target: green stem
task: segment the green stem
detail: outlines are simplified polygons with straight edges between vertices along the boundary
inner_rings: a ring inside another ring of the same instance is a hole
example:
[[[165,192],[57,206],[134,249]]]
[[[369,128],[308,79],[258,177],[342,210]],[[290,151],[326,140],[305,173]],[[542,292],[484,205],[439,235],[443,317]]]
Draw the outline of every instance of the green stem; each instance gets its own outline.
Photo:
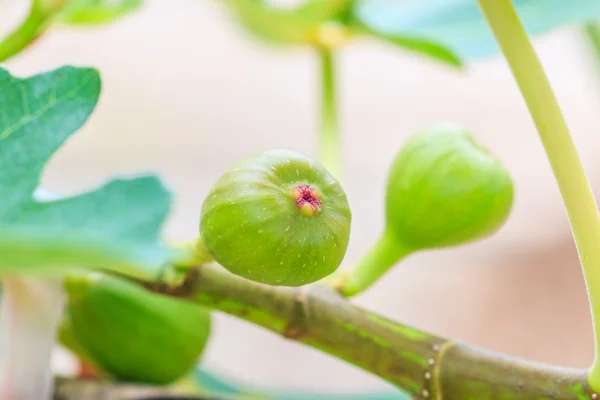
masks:
[[[43,0],[34,0],[27,17],[20,25],[0,42],[0,62],[5,61],[21,52],[41,36],[49,27],[54,15],[64,7],[68,2],[68,0],[54,0],[46,5]]]
[[[588,38],[598,62],[600,63],[600,29],[597,23],[587,23],[584,27],[585,32]]]
[[[296,288],[271,286],[257,283],[236,276],[217,265],[204,265],[191,270],[182,286],[173,287],[157,284],[144,284],[150,289],[201,304],[251,322],[289,339],[303,343],[351,363],[384,379],[409,393],[413,398],[454,400],[477,399],[518,400],[588,400],[597,398],[586,383],[586,370],[573,370],[533,363],[514,358],[482,351],[394,322],[350,304],[330,288],[322,285]]]
[[[366,290],[380,278],[394,265],[400,260],[412,252],[412,250],[399,244],[391,234],[384,232],[377,241],[359,261],[358,263],[349,270],[341,273],[339,278],[332,281],[332,286],[338,290],[343,296],[348,297],[354,296]]]
[[[508,62],[532,116],[551,165],[563,199],[579,254],[586,283],[591,309],[596,348],[594,362],[589,375],[590,383],[596,390],[600,389],[600,229],[600,215],[592,192],[565,120],[541,64],[510,0],[479,0],[480,7],[485,15]]]
[[[321,121],[319,137],[319,158],[322,165],[336,178],[341,179],[342,170],[341,149],[340,138],[338,128],[336,96],[336,89],[334,65],[334,56],[331,50],[327,48],[320,48],[319,52],[321,68]]]
[[[397,326],[385,319],[351,306],[328,287],[320,285],[299,288],[277,287],[251,282],[231,274],[219,267],[203,266],[198,269],[193,285],[187,284],[194,289],[193,299],[200,304],[234,315],[278,333],[287,338],[308,344],[372,372],[383,378],[415,393],[421,391],[424,371],[428,359],[435,356],[434,345],[442,345],[443,340],[408,327]]]

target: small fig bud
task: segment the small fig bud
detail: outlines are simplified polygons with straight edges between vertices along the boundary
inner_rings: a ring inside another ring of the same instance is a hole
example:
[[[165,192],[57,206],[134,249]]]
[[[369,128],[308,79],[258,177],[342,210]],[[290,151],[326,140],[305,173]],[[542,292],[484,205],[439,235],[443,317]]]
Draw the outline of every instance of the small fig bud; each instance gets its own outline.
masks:
[[[509,215],[513,199],[513,186],[510,176],[498,161],[476,144],[470,134],[460,127],[450,124],[440,124],[418,133],[405,144],[393,162],[388,179],[386,198],[386,221],[384,233],[352,270],[335,277],[331,284],[346,296],[353,296],[363,291],[376,281],[392,266],[402,258],[416,251],[458,245],[489,235],[500,227]]]
[[[391,168],[387,186],[386,203],[386,230],[405,246],[416,250],[457,245],[486,236],[498,229],[508,217],[513,202],[513,184],[510,176],[499,162],[475,142],[472,136],[461,127],[450,124],[441,124],[425,130],[408,141],[396,157]]]
[[[97,273],[66,277],[65,286],[69,297],[67,311],[72,339],[81,349],[101,370],[121,380],[157,384],[166,384],[180,378],[194,368],[204,349],[209,337],[211,321],[209,312],[200,306],[151,292],[132,283],[118,278]]]
[[[232,273],[261,283],[286,286],[300,286],[319,280],[335,271],[344,258],[350,235],[351,214],[346,196],[338,181],[320,164],[298,153],[285,150],[271,150],[244,159],[232,166],[217,182],[208,195],[202,207],[200,228],[204,245],[213,258]]]

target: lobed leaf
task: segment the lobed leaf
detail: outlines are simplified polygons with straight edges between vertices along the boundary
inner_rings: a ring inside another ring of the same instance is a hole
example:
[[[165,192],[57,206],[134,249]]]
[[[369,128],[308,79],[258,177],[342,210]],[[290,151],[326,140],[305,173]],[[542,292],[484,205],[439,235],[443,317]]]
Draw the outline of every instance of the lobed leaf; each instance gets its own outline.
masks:
[[[14,78],[8,71],[0,69],[0,199],[0,272],[39,273],[65,268],[86,266],[110,269],[142,278],[156,277],[170,253],[158,243],[158,233],[169,209],[170,195],[157,178],[150,176],[116,179],[95,190],[72,197],[55,200],[42,200],[37,190],[44,167],[50,158],[69,137],[85,123],[96,105],[101,89],[100,77],[94,69],[65,67],[25,79]]]

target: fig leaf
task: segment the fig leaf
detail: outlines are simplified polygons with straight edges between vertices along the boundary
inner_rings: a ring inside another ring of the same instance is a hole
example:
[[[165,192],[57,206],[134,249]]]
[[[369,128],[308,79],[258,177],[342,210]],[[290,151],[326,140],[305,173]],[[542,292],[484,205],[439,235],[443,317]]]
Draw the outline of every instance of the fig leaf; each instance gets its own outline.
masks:
[[[57,200],[35,200],[33,194],[38,186],[45,164],[66,140],[85,123],[95,106],[101,90],[100,77],[96,70],[86,68],[65,67],[24,79],[15,77],[5,70],[0,69],[0,199],[0,273],[32,273],[55,272],[63,268],[87,266],[114,270],[143,279],[157,277],[170,252],[158,243],[158,233],[169,208],[170,195],[157,178],[152,176],[115,179],[95,190],[70,197],[63,197]]]

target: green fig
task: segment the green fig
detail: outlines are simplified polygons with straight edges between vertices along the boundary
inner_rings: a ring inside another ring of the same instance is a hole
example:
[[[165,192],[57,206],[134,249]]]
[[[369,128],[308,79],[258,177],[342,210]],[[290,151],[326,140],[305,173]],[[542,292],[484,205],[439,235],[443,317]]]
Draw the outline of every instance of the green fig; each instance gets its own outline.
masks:
[[[211,321],[209,312],[200,306],[149,291],[131,282],[115,277],[98,273],[75,275],[66,278],[65,285],[68,296],[67,312],[72,341],[76,342],[79,347],[101,370],[121,380],[155,384],[165,384],[175,381],[192,370],[201,356],[209,337]]]
[[[510,176],[501,163],[475,142],[471,134],[459,126],[448,124],[441,124],[421,132],[406,143],[393,162],[388,181],[386,197],[386,229],[403,245],[415,250],[454,246],[486,236],[495,231],[505,222],[511,209],[513,198],[513,184]]]
[[[220,177],[204,201],[201,212],[201,237],[205,247],[215,260],[232,273],[260,283],[285,286],[300,286],[319,280],[335,271],[341,263],[347,249],[350,234],[351,214],[346,196],[339,182],[320,164],[296,152],[285,150],[271,150],[240,160]]]
[[[386,221],[384,233],[371,249],[355,267],[333,284],[347,296],[355,295],[368,287],[390,267],[403,257],[415,251],[460,245],[489,235],[498,229],[506,220],[510,212],[513,200],[513,184],[510,176],[498,160],[477,144],[469,132],[455,124],[439,124],[423,131],[412,137],[402,148],[393,161],[389,174],[386,193]]]

